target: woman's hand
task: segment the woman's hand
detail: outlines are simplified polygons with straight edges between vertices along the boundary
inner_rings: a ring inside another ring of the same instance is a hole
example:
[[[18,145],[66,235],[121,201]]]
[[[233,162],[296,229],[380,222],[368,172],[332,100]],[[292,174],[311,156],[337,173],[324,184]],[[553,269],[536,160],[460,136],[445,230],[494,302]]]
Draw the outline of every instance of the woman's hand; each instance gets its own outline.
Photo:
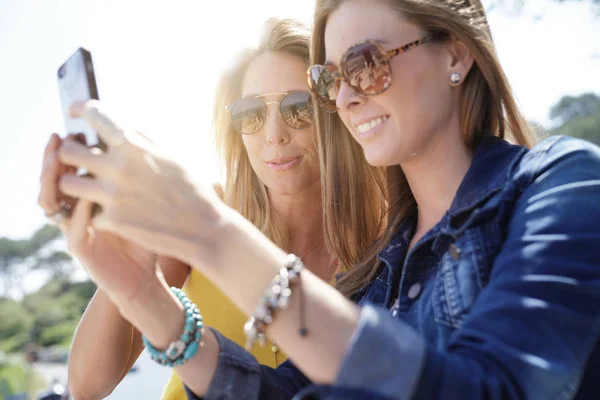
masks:
[[[102,210],[93,220],[93,225],[97,230],[116,233],[160,254],[173,254],[187,238],[212,242],[214,229],[221,223],[220,215],[216,210],[216,204],[220,202],[213,189],[193,184],[183,169],[176,163],[165,157],[143,136],[137,132],[125,132],[100,110],[97,102],[92,101],[78,109],[74,109],[74,116],[82,116],[95,128],[109,148],[104,154],[96,149],[90,149],[73,141],[66,142],[59,151],[59,159],[65,164],[86,169],[94,177],[63,176],[59,183],[61,191],[75,197],[98,203]],[[205,244],[198,243],[198,248],[209,247]]]
[[[139,285],[145,281],[140,277],[154,272],[156,256],[155,255],[130,241],[109,232],[96,230],[91,224],[91,204],[85,200],[81,200],[76,203],[75,208],[70,218],[66,217],[60,219],[58,226],[65,235],[69,252],[80,260],[94,280],[110,295],[114,293],[120,293],[126,296],[133,296],[139,289]],[[49,140],[44,153],[43,166],[40,180],[41,184],[38,202],[47,215],[51,215],[57,212],[61,212],[61,204],[74,204],[76,200],[63,194],[58,188],[58,181],[65,177],[75,177],[77,168],[59,162],[58,153],[61,148],[72,143],[85,147],[81,142],[85,138],[77,135],[70,135],[66,138],[62,139],[54,133]]]
[[[93,218],[92,225],[95,231],[109,232],[132,241],[150,251],[179,259],[197,268],[229,295],[239,306],[254,307],[268,283],[285,261],[285,254],[264,237],[253,225],[222,203],[210,185],[203,186],[191,181],[187,173],[173,160],[160,153],[158,149],[138,132],[125,131],[101,110],[98,101],[91,101],[72,109],[73,117],[83,117],[98,133],[109,149],[104,153],[87,147],[70,140],[60,148],[59,157],[62,163],[87,169],[94,177],[66,175],[60,179],[61,192],[86,201],[78,205],[75,213],[88,222],[91,215],[91,202],[98,203],[103,210]]]

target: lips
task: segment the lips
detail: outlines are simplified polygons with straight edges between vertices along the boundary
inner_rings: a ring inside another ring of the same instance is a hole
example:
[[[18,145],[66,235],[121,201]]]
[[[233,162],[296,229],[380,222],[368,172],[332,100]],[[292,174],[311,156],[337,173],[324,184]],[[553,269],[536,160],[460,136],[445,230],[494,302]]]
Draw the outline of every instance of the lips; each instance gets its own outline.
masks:
[[[294,157],[282,157],[269,160],[265,162],[270,168],[274,170],[279,171],[285,170],[290,168],[297,164],[301,158],[301,156]]]
[[[359,134],[365,133],[374,128],[382,124],[388,120],[390,116],[386,115],[383,115],[385,116],[380,116],[366,120],[366,121],[358,123],[353,123],[354,126],[356,130]]]

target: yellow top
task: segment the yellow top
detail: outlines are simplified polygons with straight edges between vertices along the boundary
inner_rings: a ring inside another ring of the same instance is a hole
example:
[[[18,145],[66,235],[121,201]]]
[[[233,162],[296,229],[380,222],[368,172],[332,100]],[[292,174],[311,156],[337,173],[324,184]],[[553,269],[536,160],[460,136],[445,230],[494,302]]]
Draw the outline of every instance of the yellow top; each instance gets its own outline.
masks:
[[[245,345],[246,338],[243,332],[243,326],[247,319],[244,313],[236,306],[217,288],[197,270],[193,269],[187,282],[184,286],[184,291],[188,296],[199,308],[206,326],[212,327],[228,338],[241,346]],[[286,356],[269,341],[265,347],[255,346],[251,352],[259,363],[274,368],[286,360]],[[172,373],[171,377],[163,393],[162,400],[181,400],[186,398],[182,382],[176,374]]]
[[[197,270],[192,268],[191,273],[183,289],[188,296],[199,308],[206,326],[212,327],[228,338],[241,346],[245,346],[246,338],[242,328],[248,317],[236,306],[217,288]],[[255,357],[260,364],[275,368],[286,360],[287,356],[269,341],[265,347],[255,345],[250,353]],[[186,400],[183,384],[177,374],[173,373],[163,393],[162,400]],[[342,269],[336,263],[336,270],[334,277],[330,283],[333,283],[336,276]]]

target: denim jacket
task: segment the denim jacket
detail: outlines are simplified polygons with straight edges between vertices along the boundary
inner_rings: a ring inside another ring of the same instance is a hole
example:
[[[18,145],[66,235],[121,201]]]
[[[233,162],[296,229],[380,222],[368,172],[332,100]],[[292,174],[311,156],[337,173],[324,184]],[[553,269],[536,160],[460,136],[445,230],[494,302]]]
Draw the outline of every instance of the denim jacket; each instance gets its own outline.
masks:
[[[276,369],[260,366],[247,352],[218,334],[221,350],[217,371],[205,399],[288,399],[292,397],[310,399],[599,399],[600,392],[600,149],[586,142],[566,137],[550,137],[529,150],[489,135],[476,147],[473,160],[449,210],[439,222],[407,252],[415,221],[407,221],[379,256],[382,266],[377,277],[354,297],[361,306],[361,313],[336,380],[332,386],[315,386],[289,361]],[[198,399],[188,390],[189,399]]]

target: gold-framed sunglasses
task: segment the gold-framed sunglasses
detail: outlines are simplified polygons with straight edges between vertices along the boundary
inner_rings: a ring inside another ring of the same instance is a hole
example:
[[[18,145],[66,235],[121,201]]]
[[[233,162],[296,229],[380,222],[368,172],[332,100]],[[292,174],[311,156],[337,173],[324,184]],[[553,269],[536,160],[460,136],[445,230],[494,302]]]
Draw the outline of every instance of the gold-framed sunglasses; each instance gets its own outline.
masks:
[[[297,130],[307,129],[311,126],[314,120],[313,115],[313,106],[311,93],[307,91],[291,91],[293,92],[273,93],[242,98],[225,107],[230,113],[231,125],[237,132],[248,135],[258,132],[263,126],[267,118],[268,105],[273,104],[277,104],[279,109],[279,113],[284,122],[290,127]],[[280,96],[279,101],[265,101],[264,97],[271,97],[273,96]]]
[[[392,50],[385,50],[378,42],[370,40],[358,43],[347,50],[342,57],[338,68],[331,64],[311,66],[307,72],[307,77],[309,86],[323,108],[329,112],[337,111],[336,102],[342,79],[358,94],[364,96],[373,96],[382,93],[389,88],[392,82],[391,66],[389,61],[393,58],[410,50],[422,44],[436,39],[438,35],[429,35]]]

